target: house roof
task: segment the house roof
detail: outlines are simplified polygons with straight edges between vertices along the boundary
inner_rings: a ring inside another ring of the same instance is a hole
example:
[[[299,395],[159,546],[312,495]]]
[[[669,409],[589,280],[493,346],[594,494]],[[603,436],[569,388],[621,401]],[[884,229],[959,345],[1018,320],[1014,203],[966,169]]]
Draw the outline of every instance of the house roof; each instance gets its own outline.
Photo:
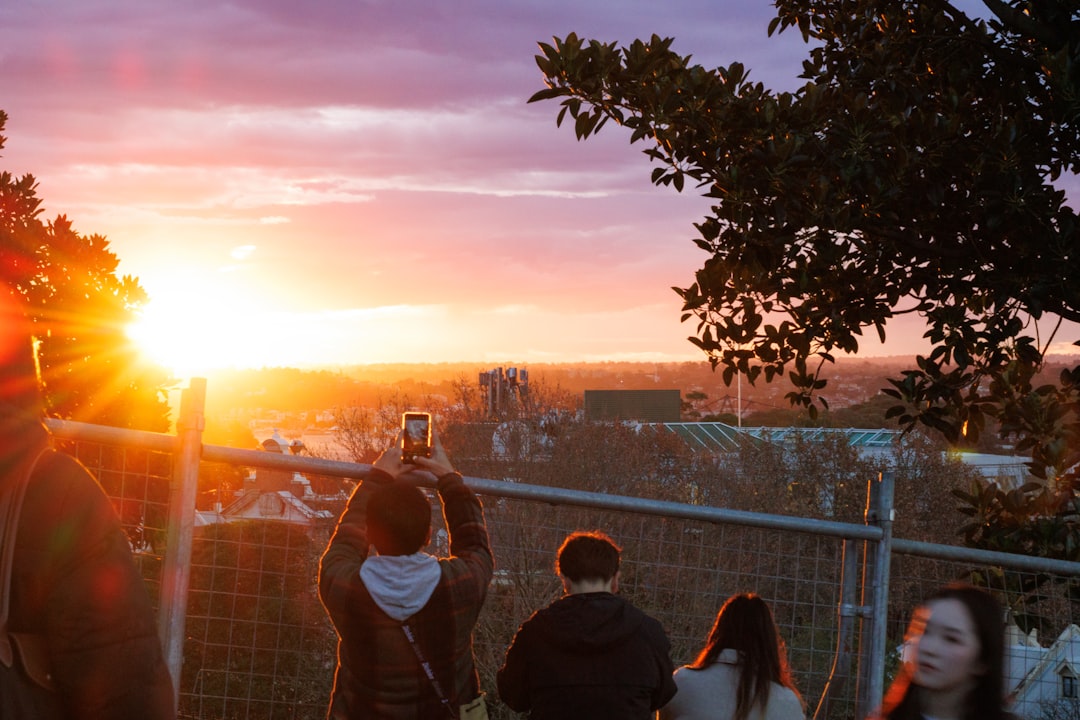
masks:
[[[244,515],[247,510],[257,503],[263,494],[274,495],[278,496],[283,504],[293,512],[309,520],[331,518],[333,514],[325,510],[314,510],[299,498],[288,491],[266,492],[250,491],[244,493],[221,511],[221,516],[227,520]]]
[[[695,450],[702,450],[714,452],[730,452],[736,450],[745,442],[759,443],[760,439],[740,428],[717,422],[671,422],[655,424],[658,429],[670,431],[679,437]]]
[[[717,422],[681,422],[656,424],[658,428],[665,429],[677,435],[693,448],[716,452],[730,452],[739,448],[740,444],[748,441],[756,443],[765,442],[784,444],[792,441],[797,437],[812,440],[831,435],[844,436],[849,444],[857,448],[889,448],[900,434],[900,430],[880,429],[772,427],[737,427]]]
[[[815,440],[827,436],[841,436],[845,437],[849,445],[858,448],[889,448],[900,435],[902,431],[889,429],[827,428],[808,428],[798,427],[770,428],[755,427],[743,429],[752,435],[763,439],[767,437],[776,442],[788,442],[798,437],[808,440]]]
[[[1080,641],[1080,629],[1075,625],[1069,625],[1047,650],[1044,656],[1025,676],[1016,687],[1014,706],[1023,703],[1027,697],[1049,673],[1058,671],[1063,665],[1067,666],[1075,673],[1077,669],[1075,665],[1075,656],[1079,649],[1074,646],[1076,641]]]

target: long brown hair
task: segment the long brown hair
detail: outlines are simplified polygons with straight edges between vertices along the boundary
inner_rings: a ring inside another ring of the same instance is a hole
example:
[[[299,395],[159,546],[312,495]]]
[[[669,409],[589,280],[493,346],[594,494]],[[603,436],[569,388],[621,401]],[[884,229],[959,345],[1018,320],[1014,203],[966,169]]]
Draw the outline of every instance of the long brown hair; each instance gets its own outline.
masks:
[[[728,599],[719,611],[704,648],[689,667],[698,671],[713,664],[722,650],[732,649],[738,652],[740,666],[734,720],[745,720],[756,705],[765,714],[773,682],[790,689],[798,695],[793,683],[782,640],[779,635],[769,606],[756,594],[748,593],[735,595]]]
[[[980,646],[978,660],[987,670],[978,676],[965,705],[964,716],[967,720],[998,720],[1009,717],[1004,708],[1003,672],[1004,656],[1004,617],[1003,608],[994,596],[979,588],[961,583],[952,583],[935,592],[923,601],[923,605],[935,600],[952,599],[962,603],[971,617]],[[888,720],[916,720],[922,717],[919,695],[913,682],[913,668],[906,662],[885,695],[879,717]]]

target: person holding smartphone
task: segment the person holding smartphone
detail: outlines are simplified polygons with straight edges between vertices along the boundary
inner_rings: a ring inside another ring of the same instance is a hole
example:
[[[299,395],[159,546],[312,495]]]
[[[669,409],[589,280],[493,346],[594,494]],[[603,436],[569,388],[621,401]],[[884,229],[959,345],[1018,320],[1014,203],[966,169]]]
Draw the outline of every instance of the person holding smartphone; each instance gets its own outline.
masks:
[[[395,443],[377,458],[369,475],[355,488],[319,565],[319,596],[338,633],[337,666],[327,718],[377,717],[404,720],[453,716],[482,697],[473,654],[472,634],[493,573],[494,564],[481,503],[452,465],[429,421],[430,447],[407,446],[406,431],[418,427],[419,418],[408,417]],[[434,474],[449,539],[449,557],[439,558],[425,552],[431,537],[431,505],[426,494],[406,477],[417,470]]]

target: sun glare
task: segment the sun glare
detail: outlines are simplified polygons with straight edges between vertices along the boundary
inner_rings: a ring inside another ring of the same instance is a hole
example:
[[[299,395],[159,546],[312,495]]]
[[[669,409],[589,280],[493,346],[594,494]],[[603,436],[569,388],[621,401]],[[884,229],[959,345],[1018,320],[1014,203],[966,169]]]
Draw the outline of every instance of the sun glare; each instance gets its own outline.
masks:
[[[127,332],[148,359],[167,368],[180,378],[196,376],[215,369],[285,366],[305,362],[304,354],[287,332],[283,332],[273,313],[257,306],[249,299],[227,291],[211,293],[201,289],[197,292],[181,293],[155,292],[138,320],[129,327]]]
[[[144,355],[150,360],[167,368],[179,377],[188,377],[201,374],[212,368],[223,367],[240,360],[229,336],[227,319],[220,314],[214,314],[167,305],[155,301],[146,306],[140,319],[128,327],[128,335],[136,341]]]
[[[215,370],[232,368],[303,367],[400,361],[419,358],[431,361],[430,347],[444,346],[448,339],[441,332],[443,309],[438,306],[384,306],[344,310],[299,310],[274,306],[288,300],[280,292],[260,294],[257,288],[222,284],[215,287],[206,282],[186,282],[175,275],[165,285],[147,286],[151,298],[136,321],[126,331],[146,359],[170,370],[179,379],[204,376]],[[401,327],[426,328],[423,332],[401,333]]]

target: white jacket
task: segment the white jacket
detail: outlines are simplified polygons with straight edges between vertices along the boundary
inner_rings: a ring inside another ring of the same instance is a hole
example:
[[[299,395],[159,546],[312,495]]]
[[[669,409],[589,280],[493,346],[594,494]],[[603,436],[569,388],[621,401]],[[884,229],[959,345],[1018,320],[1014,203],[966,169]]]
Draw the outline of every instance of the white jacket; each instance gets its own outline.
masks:
[[[734,649],[724,649],[718,654],[716,662],[701,670],[694,670],[685,665],[676,670],[674,677],[678,689],[674,698],[658,712],[660,720],[729,720],[733,718],[736,705],[736,692],[740,674],[737,653]],[[805,720],[804,709],[798,696],[789,688],[773,683],[771,688],[766,712],[762,714],[759,707],[753,707],[747,720]]]

